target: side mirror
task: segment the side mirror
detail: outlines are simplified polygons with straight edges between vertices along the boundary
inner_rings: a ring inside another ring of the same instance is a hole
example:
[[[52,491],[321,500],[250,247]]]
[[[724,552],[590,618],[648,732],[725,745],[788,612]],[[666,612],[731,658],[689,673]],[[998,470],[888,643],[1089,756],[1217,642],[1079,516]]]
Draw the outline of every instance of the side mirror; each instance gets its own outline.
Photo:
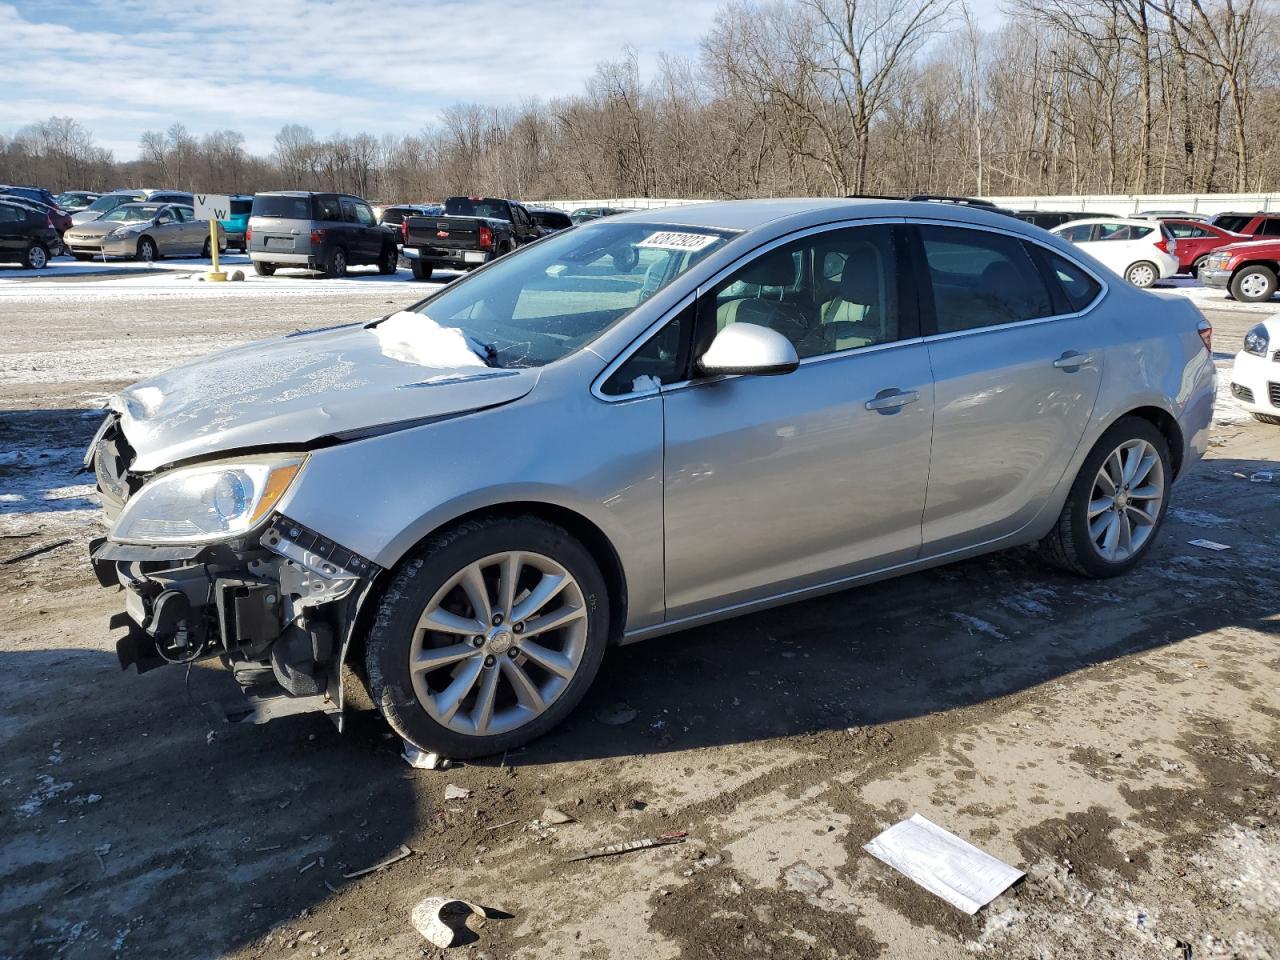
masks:
[[[793,344],[781,334],[767,327],[744,322],[730,324],[718,333],[707,350],[698,360],[698,366],[702,372],[712,375],[774,375],[790,373],[798,367],[799,359]]]

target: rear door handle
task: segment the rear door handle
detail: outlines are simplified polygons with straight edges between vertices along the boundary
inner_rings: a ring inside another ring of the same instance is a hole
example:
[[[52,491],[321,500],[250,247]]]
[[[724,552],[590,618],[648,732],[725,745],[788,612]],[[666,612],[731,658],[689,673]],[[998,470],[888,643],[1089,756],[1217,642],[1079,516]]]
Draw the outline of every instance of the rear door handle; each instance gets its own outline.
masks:
[[[1053,362],[1054,367],[1060,369],[1066,369],[1092,365],[1095,359],[1089,354],[1083,354],[1072,351],[1068,351]]]
[[[918,391],[902,391],[894,388],[880,391],[875,398],[865,402],[865,408],[870,411],[893,411],[916,401],[920,398]]]

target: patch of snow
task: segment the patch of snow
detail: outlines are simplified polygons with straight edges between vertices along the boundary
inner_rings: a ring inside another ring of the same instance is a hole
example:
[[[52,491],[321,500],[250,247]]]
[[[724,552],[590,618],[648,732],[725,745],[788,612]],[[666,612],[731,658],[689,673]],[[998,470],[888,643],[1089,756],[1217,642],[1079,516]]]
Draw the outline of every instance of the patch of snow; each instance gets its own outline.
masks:
[[[371,329],[384,355],[403,362],[437,368],[450,368],[486,365],[471,347],[461,329],[443,327],[426,315],[407,311],[398,311]]]
[[[39,774],[36,779],[38,786],[16,809],[19,816],[26,818],[33,817],[41,811],[45,803],[72,788],[73,784],[69,782],[58,782],[49,774]]]
[[[988,635],[999,640],[1008,640],[1007,635],[994,625],[983,619],[966,614],[954,612],[950,616],[966,627],[971,633],[975,631]]]
[[[1178,507],[1170,509],[1169,513],[1175,519],[1198,527],[1212,527],[1230,524],[1232,520],[1209,512],[1195,509]]]

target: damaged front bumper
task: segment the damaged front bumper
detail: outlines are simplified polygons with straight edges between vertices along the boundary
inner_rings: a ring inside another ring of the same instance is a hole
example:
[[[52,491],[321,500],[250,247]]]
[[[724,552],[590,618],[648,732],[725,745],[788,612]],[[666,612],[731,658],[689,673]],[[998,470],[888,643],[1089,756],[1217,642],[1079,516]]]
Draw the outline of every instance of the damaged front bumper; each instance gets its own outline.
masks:
[[[260,722],[284,715],[317,710],[330,714],[341,729],[344,698],[342,666],[354,635],[358,612],[382,568],[277,512],[263,526],[239,539],[206,545],[152,547],[99,538],[90,544],[90,559],[99,583],[124,590],[125,611],[111,618],[111,627],[128,629],[116,646],[122,669],[134,666],[140,674],[167,663],[187,664],[216,657],[231,670],[247,697],[244,705],[223,709],[226,720]]]

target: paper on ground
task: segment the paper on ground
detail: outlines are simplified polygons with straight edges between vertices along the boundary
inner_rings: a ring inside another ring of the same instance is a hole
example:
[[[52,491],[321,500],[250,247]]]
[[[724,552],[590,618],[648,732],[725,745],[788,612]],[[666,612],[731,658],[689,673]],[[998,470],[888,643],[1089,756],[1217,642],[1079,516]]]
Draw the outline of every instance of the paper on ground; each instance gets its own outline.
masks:
[[[934,824],[916,813],[910,819],[893,825],[863,847],[866,851],[902,873],[931,892],[971,915],[990,902],[1024,874]]]
[[[1214,551],[1223,551],[1231,549],[1228,545],[1205,539],[1194,539],[1187,542],[1191,545]]]

